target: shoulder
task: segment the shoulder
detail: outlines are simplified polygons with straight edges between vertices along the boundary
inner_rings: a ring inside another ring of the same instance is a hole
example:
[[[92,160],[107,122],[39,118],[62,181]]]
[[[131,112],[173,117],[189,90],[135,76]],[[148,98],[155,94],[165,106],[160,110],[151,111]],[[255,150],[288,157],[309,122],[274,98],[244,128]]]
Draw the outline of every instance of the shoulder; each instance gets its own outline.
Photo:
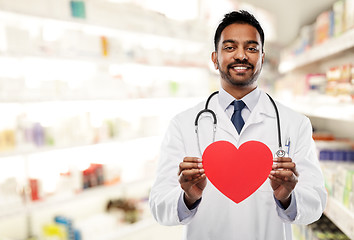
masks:
[[[181,134],[179,135],[183,135],[186,133],[194,132],[195,128],[195,120],[197,115],[204,107],[205,103],[201,102],[177,114],[170,120],[169,125],[167,129],[167,133],[172,133],[176,135]]]
[[[307,118],[304,114],[301,113],[296,111],[289,107],[278,101],[276,101],[277,106],[279,110],[280,111],[286,115],[286,116],[290,116],[298,119],[302,119]]]
[[[274,99],[279,115],[280,121],[282,122],[281,126],[282,125],[297,126],[310,123],[310,121],[308,117],[307,117],[303,114],[296,111],[285,105],[279,101]],[[268,113],[274,113],[274,107],[271,101],[267,101],[268,103],[263,105]],[[267,97],[264,91],[262,94],[261,100],[264,100],[270,96],[268,95]]]
[[[279,112],[280,118],[282,122],[286,122],[290,124],[291,125],[297,126],[305,124],[308,125],[310,124],[311,125],[310,119],[308,117],[301,113],[296,111],[285,105],[277,101],[276,102]]]
[[[193,121],[193,123],[198,113],[203,109],[204,109],[205,101],[203,101],[175,115],[172,120],[173,121],[181,123]]]

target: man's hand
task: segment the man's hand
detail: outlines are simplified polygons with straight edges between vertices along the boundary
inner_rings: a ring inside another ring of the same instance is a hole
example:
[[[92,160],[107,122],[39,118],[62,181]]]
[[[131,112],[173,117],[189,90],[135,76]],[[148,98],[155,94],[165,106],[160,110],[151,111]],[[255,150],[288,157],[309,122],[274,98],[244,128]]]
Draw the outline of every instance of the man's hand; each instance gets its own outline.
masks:
[[[188,208],[191,208],[196,201],[202,197],[202,193],[205,187],[207,182],[202,163],[202,161],[200,158],[192,157],[185,157],[179,166],[179,173],[178,171],[180,186],[185,192],[184,196],[184,200]]]
[[[296,166],[292,159],[287,157],[280,157],[272,160],[274,161],[272,169],[270,173],[269,178],[271,181],[271,186],[274,192],[275,198],[279,200],[282,204],[284,208],[287,208],[290,204],[291,197],[290,199],[291,194],[295,187],[298,181],[298,177],[299,175],[296,169]]]

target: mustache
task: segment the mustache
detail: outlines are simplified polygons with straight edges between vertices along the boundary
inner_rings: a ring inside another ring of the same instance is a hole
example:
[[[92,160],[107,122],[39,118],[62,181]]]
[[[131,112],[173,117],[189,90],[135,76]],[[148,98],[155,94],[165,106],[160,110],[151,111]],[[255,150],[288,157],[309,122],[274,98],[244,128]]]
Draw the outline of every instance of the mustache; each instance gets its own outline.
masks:
[[[254,68],[254,66],[245,59],[243,60],[236,59],[235,62],[228,64],[227,67],[228,69],[237,64],[247,65],[252,68]]]

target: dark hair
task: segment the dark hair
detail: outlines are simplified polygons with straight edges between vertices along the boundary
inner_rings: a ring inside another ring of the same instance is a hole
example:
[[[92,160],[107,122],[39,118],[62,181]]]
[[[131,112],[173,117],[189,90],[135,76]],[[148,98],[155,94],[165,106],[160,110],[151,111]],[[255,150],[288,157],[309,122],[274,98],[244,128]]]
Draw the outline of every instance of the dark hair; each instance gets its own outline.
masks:
[[[264,40],[264,33],[262,28],[260,24],[254,16],[248,12],[244,10],[239,10],[241,11],[235,11],[225,14],[224,18],[218,26],[215,33],[214,40],[215,51],[217,50],[217,46],[221,36],[222,31],[228,26],[235,23],[248,24],[256,28],[258,32],[260,35],[262,46],[262,50],[263,52]]]

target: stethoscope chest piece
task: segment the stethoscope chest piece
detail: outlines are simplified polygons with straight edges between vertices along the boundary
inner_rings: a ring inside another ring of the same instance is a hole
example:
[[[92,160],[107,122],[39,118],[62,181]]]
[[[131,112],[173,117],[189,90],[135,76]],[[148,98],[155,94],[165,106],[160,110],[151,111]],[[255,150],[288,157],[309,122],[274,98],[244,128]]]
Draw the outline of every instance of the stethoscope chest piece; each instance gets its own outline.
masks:
[[[287,155],[286,151],[282,149],[278,149],[275,154],[276,157],[286,157]]]

